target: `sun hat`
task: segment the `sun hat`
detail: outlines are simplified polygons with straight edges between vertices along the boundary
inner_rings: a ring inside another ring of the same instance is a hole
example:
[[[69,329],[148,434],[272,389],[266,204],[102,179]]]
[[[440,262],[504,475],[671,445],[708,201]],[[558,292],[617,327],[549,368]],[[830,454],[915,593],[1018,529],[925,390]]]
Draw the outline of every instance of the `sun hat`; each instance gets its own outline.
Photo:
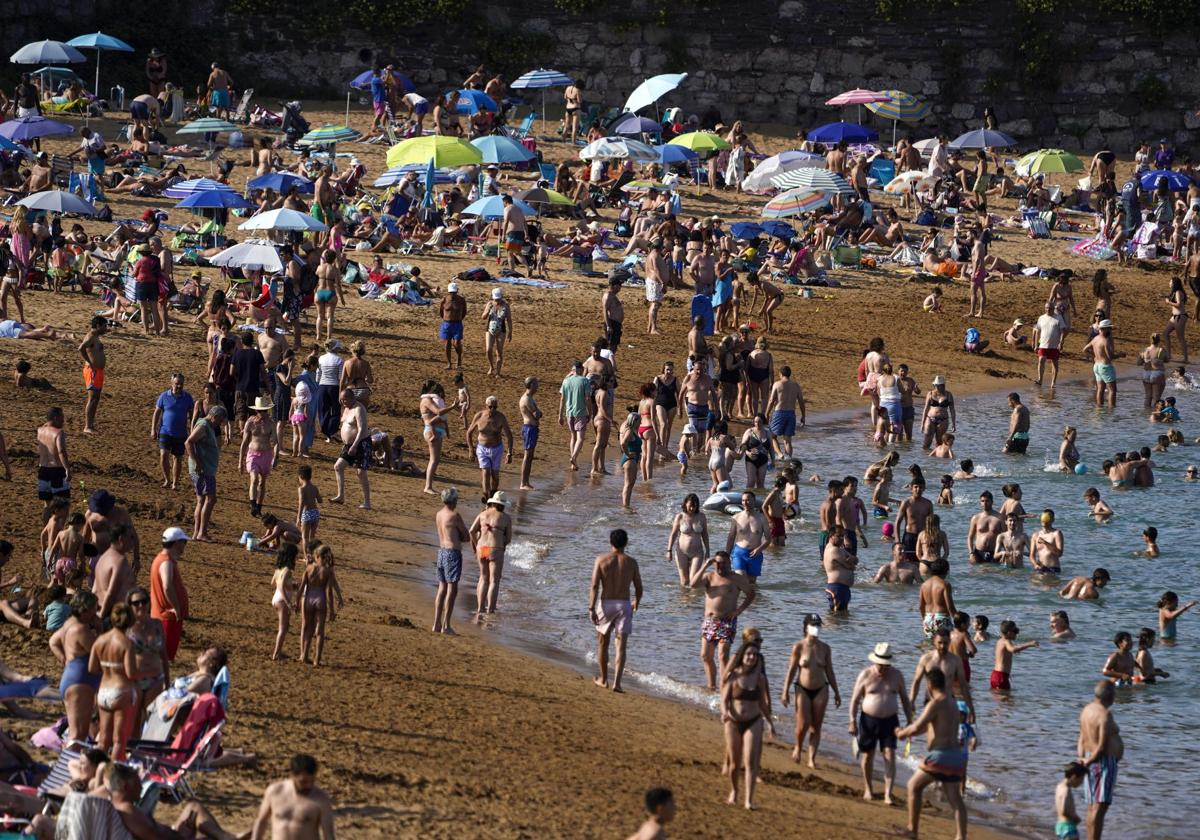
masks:
[[[881,642],[876,644],[873,651],[868,656],[869,661],[875,664],[882,665],[892,665],[893,655],[890,648],[890,644],[886,642]]]
[[[1026,324],[1022,319],[1018,318],[1013,321],[1013,328],[1024,326]]]
[[[508,503],[506,494],[502,491],[498,490],[487,500],[486,504],[491,505],[498,505],[502,507],[506,507]]]
[[[459,289],[459,285],[455,282],[448,283],[447,289],[449,293],[456,293]]]
[[[301,381],[296,384],[296,389],[295,394],[297,401],[301,404],[308,404],[311,400],[311,387],[305,382]]]
[[[255,400],[251,408],[252,411],[266,411],[271,410],[274,406],[273,402],[270,399],[260,395]]]
[[[166,529],[162,535],[162,542],[165,544],[183,541],[184,543],[190,539],[181,527],[173,526]]]
[[[492,299],[497,300],[503,298],[503,291],[498,287],[492,289],[491,295]]]
[[[944,385],[946,382],[944,375],[935,375],[931,383],[935,386],[940,385]]]
[[[1106,318],[1100,321],[1097,326],[1100,329],[1110,329],[1114,326],[1111,320]]]

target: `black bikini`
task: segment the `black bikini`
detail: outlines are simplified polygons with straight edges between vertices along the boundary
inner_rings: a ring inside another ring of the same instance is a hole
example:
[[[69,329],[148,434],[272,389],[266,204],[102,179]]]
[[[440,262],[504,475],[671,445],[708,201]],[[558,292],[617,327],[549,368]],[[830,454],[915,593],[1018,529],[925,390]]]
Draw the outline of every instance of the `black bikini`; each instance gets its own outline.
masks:
[[[816,689],[811,689],[804,686],[797,682],[796,685],[797,690],[802,691],[809,697],[810,701],[815,700],[817,697],[827,686],[822,686]]]
[[[760,693],[758,688],[750,689],[745,688],[735,680],[731,688],[732,699],[736,701],[751,701],[758,702]],[[762,716],[761,710],[753,717],[744,721],[735,719],[734,722],[740,734],[743,734],[751,728]]]

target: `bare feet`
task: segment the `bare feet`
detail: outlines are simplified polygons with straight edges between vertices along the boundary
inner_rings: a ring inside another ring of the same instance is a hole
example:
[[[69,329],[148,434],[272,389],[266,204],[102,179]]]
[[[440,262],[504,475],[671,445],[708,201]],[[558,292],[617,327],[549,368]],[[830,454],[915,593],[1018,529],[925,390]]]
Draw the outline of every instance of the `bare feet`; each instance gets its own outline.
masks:
[[[330,502],[336,504],[344,504],[344,497],[336,496],[329,499]]]
[[[436,491],[431,488],[427,487],[423,489],[423,493],[433,495],[437,495]]]
[[[886,793],[883,798],[883,803],[887,806],[892,806],[895,804],[890,794],[891,793]]]
[[[814,758],[811,755],[808,760],[807,765],[810,769],[816,769],[816,766]]]
[[[170,487],[171,486],[169,481],[168,480],[164,480],[161,485],[161,487],[166,488]]]
[[[358,507],[359,509],[368,511],[372,509],[370,505],[365,503],[364,504],[360,504]]]
[[[874,796],[872,790],[866,790],[863,795],[864,800],[869,801],[874,801]]]
[[[457,635],[456,631],[451,628],[451,627],[447,625],[441,630],[442,634],[447,635]]]
[[[519,490],[532,490],[535,488],[531,485],[525,484],[521,484],[523,485],[520,485]]]
[[[83,434],[98,434],[97,430],[93,428],[89,428],[85,427],[82,431]]]
[[[612,691],[615,693],[624,693],[623,689],[617,684],[614,684]]]
[[[731,805],[736,805],[737,794],[735,789],[729,795],[726,800],[726,804]]]
[[[794,748],[791,754],[792,760],[797,763],[800,763],[801,759],[800,749],[798,745],[796,748]]]
[[[593,680],[594,684],[600,687],[605,688],[608,686],[605,680],[599,677],[595,677]]]

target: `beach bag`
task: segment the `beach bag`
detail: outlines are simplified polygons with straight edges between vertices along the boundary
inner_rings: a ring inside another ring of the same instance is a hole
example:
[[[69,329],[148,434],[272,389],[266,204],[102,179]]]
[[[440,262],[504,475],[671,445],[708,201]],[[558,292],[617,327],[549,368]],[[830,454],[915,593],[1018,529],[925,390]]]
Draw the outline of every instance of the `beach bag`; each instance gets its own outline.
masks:
[[[462,272],[457,275],[457,279],[469,282],[487,282],[492,279],[491,275],[485,268],[479,267],[473,267]]]
[[[914,222],[914,225],[919,226],[933,226],[936,222],[936,214],[933,210],[926,208],[919,213]]]

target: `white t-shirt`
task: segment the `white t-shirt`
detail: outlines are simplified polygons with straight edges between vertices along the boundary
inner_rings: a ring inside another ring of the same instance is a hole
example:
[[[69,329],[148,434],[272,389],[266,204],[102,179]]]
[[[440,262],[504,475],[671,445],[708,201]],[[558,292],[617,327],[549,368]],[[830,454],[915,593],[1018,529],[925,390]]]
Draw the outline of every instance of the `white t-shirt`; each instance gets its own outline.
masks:
[[[332,352],[326,352],[318,358],[319,371],[318,380],[318,385],[325,386],[335,386],[339,384],[344,361],[342,357]]]
[[[1058,315],[1042,314],[1036,322],[1036,328],[1038,332],[1038,349],[1059,349],[1065,324]]]

